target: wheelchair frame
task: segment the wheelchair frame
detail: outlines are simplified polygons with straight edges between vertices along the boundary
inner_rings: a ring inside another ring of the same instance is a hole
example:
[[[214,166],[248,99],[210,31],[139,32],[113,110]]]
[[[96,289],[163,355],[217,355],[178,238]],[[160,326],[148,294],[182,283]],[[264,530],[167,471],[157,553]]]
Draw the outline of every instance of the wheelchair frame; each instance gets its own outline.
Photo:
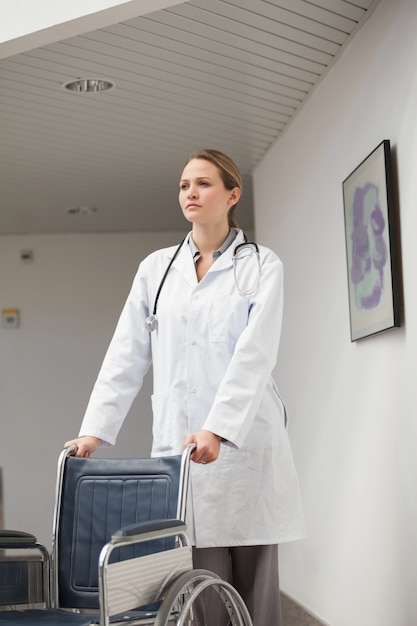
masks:
[[[95,588],[93,584],[92,603],[87,599],[86,606],[78,605],[70,606],[61,600],[60,542],[65,543],[62,533],[63,504],[66,469],[69,457],[74,456],[76,451],[75,445],[61,451],[58,462],[53,519],[52,546],[51,553],[30,534],[17,531],[0,531],[0,548],[38,549],[41,556],[44,609],[32,611],[31,624],[40,626],[48,611],[53,612],[59,624],[59,616],[65,614],[65,621],[70,621],[73,614],[75,625],[84,626],[94,621],[94,615],[85,614],[85,620],[80,625],[84,611],[94,608],[99,610],[100,626],[109,626],[113,617],[124,622],[129,618],[139,625],[152,624],[159,626],[176,625],[195,624],[195,603],[212,591],[223,607],[223,611],[232,626],[252,626],[250,616],[240,596],[233,587],[208,570],[192,570],[192,549],[186,532],[185,515],[189,476],[190,456],[193,446],[189,446],[181,457],[178,484],[172,488],[168,480],[169,494],[162,496],[170,503],[163,501],[163,516],[168,512],[168,518],[148,519],[131,523],[111,532],[111,536],[103,544],[97,560],[97,577],[98,585],[97,606],[94,599]],[[0,611],[0,626],[23,626],[19,618],[27,611]],[[3,595],[0,587],[0,604],[13,604],[10,594]],[[88,476],[85,484],[94,494],[95,482]],[[79,506],[73,515],[84,516],[83,506]],[[158,608],[147,608],[148,603],[159,602]],[[129,557],[121,557],[121,550],[129,550]],[[170,542],[169,549],[161,545],[162,540]],[[151,542],[159,544],[154,552],[150,548]],[[124,461],[109,459],[96,459],[103,462]],[[71,495],[80,499],[78,488]],[[75,544],[71,543],[70,552],[76,551]],[[156,462],[155,458],[138,462]],[[71,532],[77,534],[79,529],[70,528]],[[118,486],[118,474],[113,477]],[[94,535],[94,523],[89,521]],[[203,615],[203,625],[208,623]],[[71,463],[76,462],[82,459],[73,459]],[[173,512],[173,501],[177,508]],[[71,560],[68,570],[73,567]]]

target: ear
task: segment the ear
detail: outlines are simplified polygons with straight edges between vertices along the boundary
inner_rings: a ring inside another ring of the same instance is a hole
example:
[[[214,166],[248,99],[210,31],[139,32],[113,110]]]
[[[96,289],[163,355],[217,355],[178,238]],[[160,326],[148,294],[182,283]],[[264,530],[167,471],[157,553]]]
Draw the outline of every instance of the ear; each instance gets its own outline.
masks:
[[[236,187],[231,190],[229,198],[230,206],[234,206],[239,200],[241,196],[241,190],[237,187]]]

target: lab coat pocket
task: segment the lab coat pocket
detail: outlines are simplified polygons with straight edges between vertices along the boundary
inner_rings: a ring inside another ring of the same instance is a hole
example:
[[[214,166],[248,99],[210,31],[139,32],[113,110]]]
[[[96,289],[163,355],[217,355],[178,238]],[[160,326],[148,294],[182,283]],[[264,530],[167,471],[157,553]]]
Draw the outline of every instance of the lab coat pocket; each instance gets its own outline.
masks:
[[[152,402],[153,418],[153,425],[152,429],[153,433],[153,451],[164,453],[172,452],[173,443],[172,420],[170,419],[169,402],[169,394],[159,395],[154,394],[151,398]]]
[[[235,343],[247,325],[249,300],[245,297],[239,295],[235,296],[218,297],[213,299],[210,306],[209,321],[209,327],[210,341],[214,343]]]

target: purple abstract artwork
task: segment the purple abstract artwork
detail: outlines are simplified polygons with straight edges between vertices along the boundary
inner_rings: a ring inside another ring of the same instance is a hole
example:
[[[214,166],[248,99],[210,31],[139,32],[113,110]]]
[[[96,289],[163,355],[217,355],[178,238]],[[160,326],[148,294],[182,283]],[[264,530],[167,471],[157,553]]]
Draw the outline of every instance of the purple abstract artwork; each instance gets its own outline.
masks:
[[[389,140],[383,140],[343,182],[343,191],[348,282],[351,340],[354,341],[399,325],[399,306],[397,274],[393,264],[393,239],[393,221],[390,217],[392,203],[392,178]]]
[[[384,233],[386,225],[383,213],[380,205],[378,187],[372,183],[368,183],[355,189],[353,201],[352,230],[351,236],[352,250],[350,274],[355,296],[355,301],[358,308],[363,309],[375,309],[380,303],[384,285],[384,268],[388,258],[387,245],[384,239]]]

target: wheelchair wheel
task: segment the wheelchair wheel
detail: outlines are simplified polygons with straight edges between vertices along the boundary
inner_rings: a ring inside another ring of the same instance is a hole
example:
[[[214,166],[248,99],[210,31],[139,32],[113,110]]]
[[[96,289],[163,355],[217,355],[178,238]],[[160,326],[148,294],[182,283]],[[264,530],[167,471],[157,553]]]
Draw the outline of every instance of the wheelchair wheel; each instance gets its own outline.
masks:
[[[206,570],[191,570],[179,576],[170,586],[159,609],[154,626],[252,626],[252,622],[243,600],[234,588],[214,574]]]

